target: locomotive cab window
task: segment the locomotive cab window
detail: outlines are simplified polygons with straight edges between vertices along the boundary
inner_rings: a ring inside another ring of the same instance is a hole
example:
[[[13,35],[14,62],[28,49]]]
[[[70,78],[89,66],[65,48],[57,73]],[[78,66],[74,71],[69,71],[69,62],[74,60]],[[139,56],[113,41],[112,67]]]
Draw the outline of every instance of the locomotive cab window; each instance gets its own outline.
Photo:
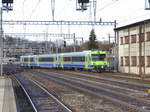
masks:
[[[92,61],[104,61],[106,56],[105,54],[92,54]]]

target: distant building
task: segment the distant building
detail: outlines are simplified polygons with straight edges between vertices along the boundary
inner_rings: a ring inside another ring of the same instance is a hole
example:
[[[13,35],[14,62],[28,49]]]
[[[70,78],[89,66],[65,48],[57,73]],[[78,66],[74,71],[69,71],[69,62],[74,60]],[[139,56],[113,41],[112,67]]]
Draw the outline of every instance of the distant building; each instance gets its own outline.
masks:
[[[150,19],[149,19],[147,20],[146,20],[138,22],[121,27],[116,28],[115,30],[117,33],[119,55],[118,60],[119,58],[119,70],[120,72],[136,74],[143,76],[148,75],[150,75]]]

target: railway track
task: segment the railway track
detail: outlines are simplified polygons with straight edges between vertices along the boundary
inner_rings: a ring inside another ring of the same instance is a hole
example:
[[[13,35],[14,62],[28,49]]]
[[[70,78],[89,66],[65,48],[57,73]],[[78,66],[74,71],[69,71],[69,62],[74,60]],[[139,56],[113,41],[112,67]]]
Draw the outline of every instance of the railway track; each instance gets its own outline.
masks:
[[[84,71],[77,71],[74,73],[84,74],[88,74],[93,76],[102,77],[108,78],[111,79],[109,78],[114,79],[118,79],[122,80],[127,81],[137,82],[145,84],[150,84],[150,77],[146,77],[145,79],[140,79],[142,78],[137,75],[132,74],[118,73],[101,73],[101,74],[90,72],[91,73]],[[73,71],[68,71],[71,72],[75,72]]]
[[[17,81],[24,91],[30,102],[32,106],[33,107],[35,112],[74,112],[69,108],[61,101],[52,94],[39,84],[40,83],[31,79],[26,79],[18,75],[13,75],[16,77],[14,77],[16,81]]]
[[[49,74],[41,72],[34,72],[36,71],[32,72],[35,74],[35,73],[42,77],[49,78],[51,80],[56,81],[62,84],[78,89],[95,95],[108,100],[111,102],[118,104],[120,106],[122,106],[122,108],[125,108],[129,110],[129,111],[136,112],[146,112],[150,111],[147,109],[150,107],[150,103],[144,100],[143,100],[129,96],[125,94],[121,94],[117,92],[111,91],[110,91],[107,89],[102,88],[98,87],[100,85],[97,85],[97,88],[96,85],[91,84],[88,82],[78,80],[80,79],[76,80],[74,78],[70,78],[62,76],[62,74],[57,73],[53,73]]]
[[[149,85],[150,84],[143,84],[139,83],[141,84],[134,82],[132,82],[132,83],[128,81],[121,81],[116,78],[116,79],[107,78],[105,77],[101,77],[90,75],[85,74],[76,72],[72,72],[64,71],[58,72],[57,70],[57,73],[59,73],[74,77],[76,77],[89,80],[97,82],[105,83],[106,85],[106,83],[111,85],[120,86],[121,88],[125,87],[123,88],[129,88],[135,90],[141,91],[145,91],[150,88]]]

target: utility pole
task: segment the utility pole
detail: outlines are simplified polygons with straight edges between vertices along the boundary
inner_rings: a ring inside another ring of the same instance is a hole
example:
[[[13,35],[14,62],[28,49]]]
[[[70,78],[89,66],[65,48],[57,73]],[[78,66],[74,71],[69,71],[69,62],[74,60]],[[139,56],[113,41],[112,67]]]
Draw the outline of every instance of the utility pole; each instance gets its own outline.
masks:
[[[0,63],[1,61],[0,65],[1,65],[0,69],[1,73],[0,71],[0,76],[4,75],[3,74],[3,37],[2,24],[2,14],[3,10],[1,6],[0,11],[0,60],[1,58]]]
[[[119,59],[119,50],[118,52],[119,48],[118,46],[119,46],[117,43],[118,40],[117,39],[116,30],[114,33],[115,41],[115,46],[114,44],[115,55],[116,53],[115,58],[115,63],[118,63],[115,65],[118,65]],[[114,28],[116,28],[117,24],[116,20],[114,20]],[[117,72],[118,70],[118,66],[115,66],[114,70],[115,69]]]
[[[109,44],[109,54],[110,52],[110,34],[108,34]]]
[[[3,37],[2,24],[2,14],[3,10],[4,9],[0,8],[0,57],[3,57]]]
[[[2,28],[3,22],[3,18],[2,20],[3,14],[3,10],[7,11],[11,11],[12,9],[13,0],[1,0],[0,3],[1,1],[0,6],[0,60],[1,58],[0,62],[0,66],[1,64],[0,69],[0,76],[4,75],[3,74],[3,56],[4,58],[3,49],[3,44],[4,46],[3,39],[3,26]]]
[[[76,43],[75,32],[73,37],[74,43],[74,52],[76,52]]]

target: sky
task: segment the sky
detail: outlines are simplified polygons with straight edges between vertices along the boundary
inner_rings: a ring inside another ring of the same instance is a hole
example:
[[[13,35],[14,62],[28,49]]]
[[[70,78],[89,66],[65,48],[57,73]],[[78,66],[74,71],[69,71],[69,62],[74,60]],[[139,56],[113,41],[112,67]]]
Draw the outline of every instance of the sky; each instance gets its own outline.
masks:
[[[144,10],[145,8],[145,0],[97,0],[96,17],[96,21],[99,21],[101,17],[103,22],[104,21],[112,21],[117,20],[118,25],[117,26],[117,27],[125,25],[139,21],[146,19],[148,19],[150,14],[150,10]],[[3,28],[5,33],[67,33],[71,34],[75,33],[77,38],[78,37],[82,37],[85,39],[83,40],[88,40],[91,29],[94,28],[97,36],[97,40],[100,41],[107,41],[108,39],[108,35],[109,33],[112,37],[112,42],[113,40],[114,32],[113,30],[114,26],[69,26],[63,26],[59,25],[55,26],[24,26],[8,25],[4,25]],[[3,20],[31,20],[48,21],[52,21],[51,0],[14,0],[13,9],[13,11],[7,12],[3,12]],[[55,0],[55,20],[60,21],[62,20],[67,21],[83,21],[94,20],[93,17],[93,12],[92,8],[88,7],[88,10],[83,12],[81,11],[76,11],[76,0]],[[29,38],[33,40],[41,40],[45,38],[46,37],[28,37],[24,36],[24,38]],[[53,37],[49,37],[48,40],[61,39],[63,38],[61,37],[55,38]]]

